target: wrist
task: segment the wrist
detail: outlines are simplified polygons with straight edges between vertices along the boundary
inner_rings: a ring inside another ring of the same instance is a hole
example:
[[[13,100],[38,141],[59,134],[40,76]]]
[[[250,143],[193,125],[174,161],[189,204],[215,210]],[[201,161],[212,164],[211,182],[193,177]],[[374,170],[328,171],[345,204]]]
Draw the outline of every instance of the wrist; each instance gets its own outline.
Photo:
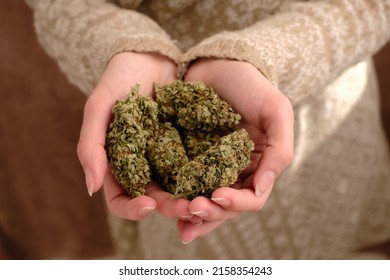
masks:
[[[167,72],[174,73],[176,69],[176,63],[171,59],[165,56],[158,53],[152,52],[123,52],[114,55],[110,61],[110,63],[123,62],[130,63],[141,66],[145,67],[149,67],[153,69],[165,69]],[[160,72],[162,71],[157,71]]]
[[[224,84],[228,78],[230,81],[231,79],[235,80],[250,73],[258,75],[261,74],[253,65],[247,62],[232,59],[218,58],[201,58],[193,62],[188,69],[185,75],[185,80],[188,81],[196,81],[194,80],[202,81],[211,86],[216,86],[221,83]]]
[[[141,87],[140,94],[148,96],[153,96],[153,83],[164,84],[170,83],[175,79],[176,65],[171,59],[157,53],[124,52],[114,55],[108,64],[99,82],[99,86],[104,86],[110,92],[123,96],[128,93],[131,87],[138,83]]]

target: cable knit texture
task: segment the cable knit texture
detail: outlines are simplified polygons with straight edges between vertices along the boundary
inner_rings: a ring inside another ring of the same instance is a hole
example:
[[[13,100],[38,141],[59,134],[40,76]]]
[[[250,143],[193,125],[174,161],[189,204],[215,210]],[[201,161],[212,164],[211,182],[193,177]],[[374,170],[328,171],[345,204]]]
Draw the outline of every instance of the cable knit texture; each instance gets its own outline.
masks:
[[[156,259],[197,259],[201,258],[236,259],[307,259],[352,258],[358,249],[390,238],[390,187],[388,151],[380,123],[376,78],[370,59],[390,38],[390,0],[337,0],[331,1],[253,0],[165,0],[117,0],[113,1],[95,0],[78,1],[74,0],[40,1],[28,0],[29,5],[34,9],[36,30],[42,46],[58,63],[69,80],[88,94],[92,90],[110,58],[118,52],[133,51],[152,51],[161,53],[178,63],[178,75],[182,77],[192,62],[201,57],[226,58],[250,62],[288,97],[294,106],[296,122],[295,133],[295,157],[293,163],[280,177],[265,208],[257,213],[248,213],[233,221],[226,223],[210,235],[185,246],[179,241],[173,221],[153,215],[140,222],[128,222],[112,218],[112,230],[118,245],[118,257]]]

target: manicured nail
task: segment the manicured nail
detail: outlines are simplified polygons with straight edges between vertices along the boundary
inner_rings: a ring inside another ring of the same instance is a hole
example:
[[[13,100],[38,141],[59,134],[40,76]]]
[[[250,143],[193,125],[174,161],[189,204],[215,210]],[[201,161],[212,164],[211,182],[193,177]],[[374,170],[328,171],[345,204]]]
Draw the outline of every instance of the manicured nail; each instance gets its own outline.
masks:
[[[180,220],[181,219],[187,220],[193,217],[193,215],[189,214],[191,215],[184,215],[180,216]]]
[[[196,222],[192,222],[192,223],[194,226],[198,226],[202,225],[203,221],[203,219],[201,219],[201,220]]]
[[[259,197],[272,185],[275,180],[276,176],[274,172],[272,171],[267,171],[262,174],[255,187],[255,194],[258,198]]]
[[[182,240],[182,243],[185,245],[190,243],[195,239],[190,239],[192,240],[186,241]]]
[[[212,201],[224,207],[226,207],[230,206],[231,203],[229,199],[225,198],[211,198]]]
[[[151,206],[147,206],[142,208],[141,208],[138,210],[139,214],[144,215],[146,215],[155,210],[155,207]]]
[[[190,213],[199,217],[204,218],[208,216],[209,215],[208,211],[201,211],[191,212],[190,210]]]
[[[187,221],[193,217],[195,215],[183,215],[178,218],[183,221]]]
[[[89,196],[92,196],[94,191],[94,180],[92,172],[90,169],[87,169],[85,172],[86,179],[86,183]]]

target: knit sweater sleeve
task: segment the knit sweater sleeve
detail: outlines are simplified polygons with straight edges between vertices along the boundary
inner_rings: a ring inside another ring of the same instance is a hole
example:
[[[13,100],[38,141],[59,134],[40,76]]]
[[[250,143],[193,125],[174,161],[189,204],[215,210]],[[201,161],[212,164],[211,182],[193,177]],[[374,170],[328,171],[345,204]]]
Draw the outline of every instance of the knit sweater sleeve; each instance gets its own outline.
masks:
[[[32,0],[26,0],[27,4],[33,9],[35,27],[38,39],[45,50],[54,59],[70,81],[86,93],[90,93],[96,84],[106,65],[113,55],[125,51],[148,52],[157,52],[177,62],[180,55],[180,51],[164,30],[157,24],[149,18],[133,10],[120,8],[108,0],[54,0],[50,1]]]
[[[186,53],[180,66],[179,72],[182,76],[191,62],[198,58],[204,57],[228,58],[249,62],[258,68],[266,77],[295,103],[308,94],[319,92],[328,84],[349,67],[372,55],[382,47],[388,40],[390,36],[390,0],[331,0],[327,1],[296,1],[283,6],[277,13],[242,30],[237,31],[220,33],[206,39],[191,49]]]

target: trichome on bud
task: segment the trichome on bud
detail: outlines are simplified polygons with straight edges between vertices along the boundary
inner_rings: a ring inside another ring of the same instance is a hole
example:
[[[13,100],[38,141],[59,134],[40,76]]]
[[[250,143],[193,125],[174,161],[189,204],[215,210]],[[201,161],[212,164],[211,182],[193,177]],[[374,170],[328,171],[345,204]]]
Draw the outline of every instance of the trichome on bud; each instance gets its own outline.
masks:
[[[254,146],[246,130],[233,131],[234,126],[240,122],[240,115],[234,112],[230,105],[218,97],[217,93],[211,88],[200,82],[187,83],[176,81],[166,86],[155,85],[156,100],[139,95],[139,84],[133,87],[127,98],[117,101],[113,108],[113,119],[108,129],[105,146],[109,163],[113,174],[119,183],[133,198],[145,193],[146,186],[152,179],[156,179],[163,189],[173,194],[175,198],[182,197],[188,199],[192,199],[200,195],[209,197],[216,188],[223,186],[230,186],[236,182],[239,174],[250,164],[250,154]]]

